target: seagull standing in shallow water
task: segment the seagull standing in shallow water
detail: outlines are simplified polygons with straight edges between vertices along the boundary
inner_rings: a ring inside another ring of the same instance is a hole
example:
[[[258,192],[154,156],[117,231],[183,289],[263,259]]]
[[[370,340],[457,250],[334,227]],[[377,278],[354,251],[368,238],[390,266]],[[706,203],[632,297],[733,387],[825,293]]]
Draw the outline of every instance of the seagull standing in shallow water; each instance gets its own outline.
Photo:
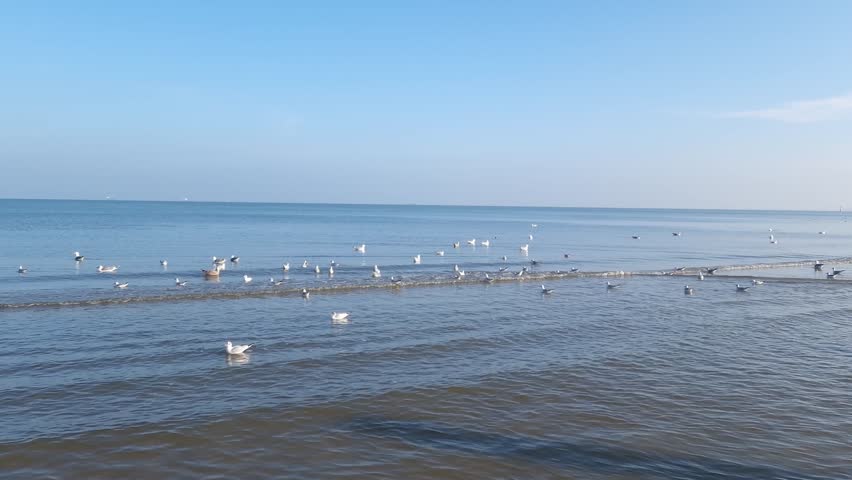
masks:
[[[290,262],[283,264],[282,269],[284,272],[288,272],[290,269]]]
[[[421,255],[419,254],[413,257],[413,263],[416,264],[421,264]]]

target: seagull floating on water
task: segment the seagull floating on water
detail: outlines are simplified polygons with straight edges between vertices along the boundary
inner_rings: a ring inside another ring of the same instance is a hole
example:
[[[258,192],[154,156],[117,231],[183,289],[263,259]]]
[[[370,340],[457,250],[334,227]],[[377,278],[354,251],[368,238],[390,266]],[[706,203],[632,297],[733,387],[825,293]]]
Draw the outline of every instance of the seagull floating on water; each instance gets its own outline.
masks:
[[[304,299],[308,299],[310,295],[310,291],[309,293],[306,288],[303,288],[301,294]]]
[[[231,341],[227,341],[225,345],[226,347],[226,353],[229,355],[244,355],[250,348],[254,346],[254,344],[244,345],[233,345]]]
[[[531,225],[532,228],[537,228],[538,226],[539,225],[534,223],[532,224]]]
[[[490,277],[488,273],[485,273],[485,278],[483,279],[483,283],[487,283],[489,284],[494,282],[494,279]]]
[[[398,284],[402,282],[404,278],[400,277],[391,276],[390,279],[390,281],[394,284]]]
[[[680,232],[672,232],[672,236],[678,237],[682,235],[682,233]]]
[[[416,264],[421,264],[421,255],[419,254],[413,257],[413,263]]]
[[[213,264],[216,265],[224,265],[226,261],[224,258],[218,258],[215,256],[213,256],[212,259]]]
[[[814,267],[813,265],[815,271],[818,271],[822,269],[822,268],[825,264],[821,262],[817,261],[816,263],[815,261]]]
[[[832,269],[832,273],[836,275],[838,275],[844,272],[846,270],[839,270],[833,267]]]
[[[220,274],[220,270],[217,268],[213,268],[215,269],[209,270],[203,269],[201,270],[205,278],[219,278]]]
[[[632,239],[638,240],[639,238],[640,240],[640,236],[638,235],[632,235]]]
[[[609,282],[608,281],[606,285],[607,289],[615,289],[621,287],[621,284],[613,284]]]
[[[168,261],[165,259],[161,260],[160,261],[161,266],[165,267],[168,266]]]
[[[532,234],[529,234],[528,237],[529,240],[533,240],[533,238],[534,238]]]
[[[755,285],[763,285],[764,283],[764,281],[755,279],[752,279],[752,284]]]
[[[234,263],[238,263],[240,259],[240,257],[236,255],[232,255],[230,258],[230,262]]]
[[[277,280],[273,277],[270,277],[270,284],[271,284],[275,286],[280,286],[283,282],[283,280]]]
[[[331,314],[331,318],[333,322],[344,323],[348,323],[349,316],[349,312],[332,312]]]
[[[115,265],[107,266],[99,265],[97,269],[98,273],[111,273],[117,271],[119,267]]]
[[[499,273],[505,272],[509,267],[507,266],[503,266],[505,267],[499,267],[498,270]]]
[[[289,262],[282,265],[282,270],[286,272],[288,272],[290,269],[290,264]]]
[[[704,280],[704,276],[702,272],[700,270],[698,273],[698,280],[704,281],[702,280]]]
[[[445,254],[446,253],[442,250],[438,250],[440,251],[436,251],[435,254],[438,256],[444,256]]]
[[[365,244],[361,244],[354,247],[354,251],[358,252],[359,253],[365,253],[366,251],[366,246]]]
[[[570,272],[573,273],[575,273],[579,271],[579,268],[577,267],[572,267],[571,269],[570,267]]]
[[[476,238],[467,241],[468,246],[469,245],[474,246],[476,245]]]
[[[523,244],[525,245],[520,246],[520,250],[523,252],[528,253],[529,249],[529,245],[527,244]]]
[[[738,292],[743,292],[747,291],[750,287],[745,285],[736,284],[736,288]]]
[[[481,241],[480,244],[481,246],[490,247],[490,240],[483,240],[485,241]]]
[[[715,273],[719,268],[720,267],[712,267],[714,268],[709,268],[707,269],[707,273],[711,275],[714,275]]]
[[[374,265],[373,271],[372,272],[372,276],[373,278],[377,278],[381,277],[381,273],[377,265]]]
[[[304,260],[301,268],[305,269],[308,268],[309,264],[310,263],[306,260]]]
[[[253,278],[249,276],[246,274],[244,274],[243,277],[244,283],[248,284],[248,283],[252,282]]]
[[[687,285],[685,285],[684,290],[684,294],[687,295],[691,295],[694,293],[694,289],[691,287]]]
[[[317,275],[321,273],[321,269],[319,265],[315,265],[314,271]]]
[[[74,253],[75,261],[81,261],[85,259],[85,256],[81,255],[80,252],[76,252],[76,250]]]
[[[545,285],[541,285],[541,290],[542,294],[549,294],[553,293],[554,290],[551,288],[546,288]]]
[[[328,270],[328,276],[331,277],[334,275],[334,267],[332,266],[330,266]]]
[[[826,235],[826,231],[821,231],[817,233],[820,235]]]
[[[179,277],[176,277],[175,280],[175,285],[179,287],[182,287],[187,285],[187,281],[181,281]]]
[[[459,248],[460,246],[460,242],[455,242],[452,244],[453,248]]]
[[[507,262],[508,257],[505,255],[501,257],[501,260],[505,262],[506,260]]]
[[[116,281],[114,284],[114,288],[120,289],[124,289],[128,287],[130,283],[126,282],[120,282]]]

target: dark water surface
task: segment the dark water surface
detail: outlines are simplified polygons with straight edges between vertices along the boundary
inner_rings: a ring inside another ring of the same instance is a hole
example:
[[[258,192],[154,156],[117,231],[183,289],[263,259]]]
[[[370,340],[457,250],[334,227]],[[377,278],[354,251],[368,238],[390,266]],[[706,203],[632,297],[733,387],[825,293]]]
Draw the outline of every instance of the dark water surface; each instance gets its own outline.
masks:
[[[852,283],[826,280],[808,265],[725,273],[768,277],[766,283],[737,294],[734,284],[749,281],[721,276],[629,276],[547,278],[552,295],[543,295],[537,278],[489,284],[451,281],[452,265],[459,264],[475,280],[505,264],[517,271],[534,257],[542,262],[531,277],[579,266],[585,271],[670,269],[675,266],[750,265],[849,256],[852,230],[833,213],[515,209],[0,201],[2,256],[9,268],[0,273],[0,397],[0,476],[12,478],[324,478],[831,479],[852,477]],[[243,258],[216,282],[204,282],[197,273],[212,257],[237,253]],[[341,264],[333,279],[297,269],[305,258],[326,268],[331,257]],[[224,355],[225,339],[257,345],[244,359]],[[294,265],[279,293],[265,283],[287,259]],[[450,242],[495,235],[491,247],[452,249]],[[108,262],[122,265],[116,275],[94,274],[95,265]],[[331,311],[351,311],[349,324],[331,324]],[[390,275],[406,276],[404,288],[386,288]],[[304,286],[315,292],[308,301],[287,292]],[[76,249],[90,257],[79,266],[68,257]],[[174,275],[185,276],[191,284],[177,292]],[[115,279],[132,283],[125,292],[110,288]],[[352,244],[368,243],[365,256],[352,253]],[[382,279],[369,278],[373,263],[383,268]],[[771,226],[780,242],[770,247],[766,235]],[[14,272],[21,262],[31,269],[24,277]],[[409,256],[423,253],[423,265],[413,265]],[[695,287],[695,295],[683,295],[685,282]],[[256,277],[252,284],[241,283],[244,272]],[[160,268],[159,258],[169,258],[169,271]],[[607,291],[606,280],[624,285]],[[529,258],[517,250],[529,242]],[[113,303],[123,295],[137,301]]]

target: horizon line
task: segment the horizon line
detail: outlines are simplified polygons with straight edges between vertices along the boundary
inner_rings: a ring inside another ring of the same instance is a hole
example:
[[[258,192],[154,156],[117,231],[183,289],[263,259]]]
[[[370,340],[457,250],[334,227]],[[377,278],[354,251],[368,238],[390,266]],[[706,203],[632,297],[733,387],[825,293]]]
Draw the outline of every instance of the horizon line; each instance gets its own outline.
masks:
[[[492,208],[518,208],[577,209],[620,210],[658,210],[687,211],[784,212],[843,213],[843,206],[839,206],[839,211],[831,210],[796,209],[760,209],[738,208],[689,208],[667,207],[618,207],[596,206],[566,206],[544,205],[498,205],[476,204],[443,204],[421,203],[367,203],[345,202],[303,202],[234,200],[226,201],[202,200],[159,200],[131,199],[57,198],[14,198],[0,197],[0,201],[70,201],[93,202],[123,202],[146,203],[179,203],[244,204],[301,205],[328,205],[351,206],[394,206],[441,207]]]

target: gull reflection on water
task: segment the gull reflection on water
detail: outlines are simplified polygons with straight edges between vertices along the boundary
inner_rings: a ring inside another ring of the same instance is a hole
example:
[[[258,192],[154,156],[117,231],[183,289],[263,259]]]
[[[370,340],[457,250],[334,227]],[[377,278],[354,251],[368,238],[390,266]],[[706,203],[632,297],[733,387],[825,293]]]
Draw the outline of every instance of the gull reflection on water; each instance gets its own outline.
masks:
[[[226,355],[226,362],[228,366],[235,366],[244,365],[250,363],[250,355],[244,354],[239,355]]]

